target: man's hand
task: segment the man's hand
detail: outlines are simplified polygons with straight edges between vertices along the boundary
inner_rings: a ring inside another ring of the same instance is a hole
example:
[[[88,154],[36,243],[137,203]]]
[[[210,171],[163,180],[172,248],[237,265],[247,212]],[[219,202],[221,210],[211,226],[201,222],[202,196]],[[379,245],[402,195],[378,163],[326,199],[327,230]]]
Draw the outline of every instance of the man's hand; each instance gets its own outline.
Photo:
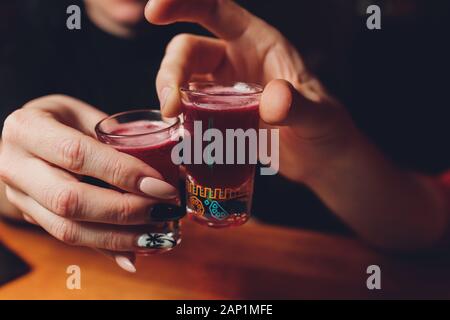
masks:
[[[163,113],[168,116],[178,115],[181,111],[179,87],[192,79],[204,79],[222,82],[246,81],[266,85],[260,107],[260,114],[265,126],[277,126],[280,130],[281,143],[280,164],[280,173],[293,180],[303,182],[319,168],[315,168],[317,157],[328,158],[330,154],[327,148],[316,148],[311,152],[312,145],[329,145],[335,149],[336,145],[348,144],[350,139],[356,132],[345,110],[325,92],[319,81],[309,72],[295,48],[274,28],[237,5],[231,1],[197,0],[152,0],[147,4],[146,17],[151,23],[165,24],[181,21],[187,21],[199,23],[220,38],[219,39],[183,34],[177,36],[169,44],[156,81],[158,93],[160,97]]]
[[[180,86],[191,80],[212,80],[222,82],[236,81],[255,82],[265,85],[260,107],[260,116],[266,126],[280,128],[280,173],[290,179],[307,185],[340,217],[364,238],[377,245],[397,249],[412,249],[429,245],[441,237],[447,222],[447,213],[442,194],[427,178],[401,171],[391,164],[355,127],[348,113],[335,99],[328,94],[315,76],[309,71],[295,48],[274,28],[245,10],[230,0],[151,0],[147,5],[145,15],[149,22],[162,25],[182,21],[198,23],[218,37],[212,38],[184,34],[176,36],[169,44],[158,75],[156,83],[163,113],[168,116],[175,116],[181,112]]]

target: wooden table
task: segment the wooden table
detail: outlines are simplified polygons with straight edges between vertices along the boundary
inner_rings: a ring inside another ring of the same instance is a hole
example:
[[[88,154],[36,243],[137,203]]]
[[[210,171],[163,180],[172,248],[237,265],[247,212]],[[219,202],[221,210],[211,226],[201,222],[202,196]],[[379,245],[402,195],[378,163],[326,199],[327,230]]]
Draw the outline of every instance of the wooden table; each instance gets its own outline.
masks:
[[[168,254],[139,259],[137,263],[138,273],[134,275],[121,270],[112,262],[88,248],[70,247],[37,230],[31,230],[0,223],[0,239],[21,256],[32,266],[32,272],[0,288],[0,299],[227,299],[287,298],[292,299],[353,298],[450,298],[450,260],[445,257],[429,257],[403,258],[381,255],[355,239],[329,235],[306,231],[264,225],[253,222],[239,228],[223,230],[213,230],[186,221],[184,228],[184,238],[180,247]],[[373,264],[379,265],[382,272],[381,291],[371,291],[366,288],[366,268]],[[81,269],[81,290],[67,290],[66,285],[66,270],[69,265],[78,265]]]

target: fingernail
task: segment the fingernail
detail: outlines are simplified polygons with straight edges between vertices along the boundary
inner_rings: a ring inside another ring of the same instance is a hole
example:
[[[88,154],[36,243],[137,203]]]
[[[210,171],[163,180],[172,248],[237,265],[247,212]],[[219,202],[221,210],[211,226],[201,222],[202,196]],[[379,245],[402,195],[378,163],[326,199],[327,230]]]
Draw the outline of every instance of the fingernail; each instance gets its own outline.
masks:
[[[139,186],[140,191],[147,195],[161,199],[172,199],[177,197],[178,193],[176,188],[169,184],[161,180],[149,177],[145,177],[140,181]]]
[[[172,233],[148,233],[142,235],[138,237],[137,241],[137,245],[139,248],[156,249],[170,249],[175,247],[177,243],[174,238]]]
[[[155,204],[150,210],[150,220],[154,222],[160,222],[178,220],[184,217],[186,213],[186,209],[176,205],[168,204]]]
[[[38,224],[34,219],[29,216],[25,214],[23,214],[23,216],[24,220],[31,224],[38,225]]]
[[[161,102],[160,100],[161,105],[161,109],[165,109],[164,108],[167,102],[168,98],[171,93],[173,89],[170,87],[164,87],[161,92]]]
[[[116,263],[123,269],[128,272],[133,273],[134,273],[137,271],[135,266],[131,261],[130,259],[124,256],[116,256],[115,259]]]

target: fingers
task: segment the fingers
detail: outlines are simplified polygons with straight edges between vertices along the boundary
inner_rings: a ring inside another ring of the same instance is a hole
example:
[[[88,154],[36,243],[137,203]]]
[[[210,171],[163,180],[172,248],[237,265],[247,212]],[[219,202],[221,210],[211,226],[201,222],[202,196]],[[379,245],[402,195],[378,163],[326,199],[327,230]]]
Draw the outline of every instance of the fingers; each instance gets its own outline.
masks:
[[[95,138],[95,126],[98,122],[107,117],[107,114],[77,99],[68,96],[60,95],[51,95],[36,99],[28,103],[24,107],[24,109],[36,109],[52,113],[53,115],[57,115],[58,120],[63,123],[77,129],[82,132]]]
[[[238,38],[243,35],[250,26],[260,20],[232,1],[226,0],[150,0],[145,10],[145,15],[148,21],[155,24],[168,24],[180,21],[198,23],[210,31],[218,37],[225,40],[233,40]]]
[[[26,214],[22,214],[25,221],[26,221],[31,224],[38,225],[38,223],[32,218]]]
[[[347,119],[347,114],[340,106],[325,99],[320,98],[310,91],[308,98],[297,90],[288,82],[284,80],[272,80],[266,87],[261,98],[260,109],[260,115],[263,121],[269,125],[288,126],[294,128],[298,136],[304,139],[310,140],[323,139],[341,129],[350,123]]]
[[[95,248],[124,252],[131,252],[137,249],[143,249],[148,248],[139,241],[144,237],[148,237],[148,233],[141,233],[131,230],[124,230],[118,227],[88,223],[74,222],[54,214],[42,206],[32,198],[21,192],[8,186],[6,189],[8,199],[49,233],[59,240],[71,245],[85,246]]]
[[[129,193],[123,193],[113,190],[82,183],[59,169],[55,168],[36,158],[31,158],[21,163],[15,164],[22,169],[15,171],[12,167],[8,174],[12,176],[8,180],[17,188],[30,196],[48,210],[62,217],[73,220],[125,225],[138,225],[150,222],[150,210],[158,202],[154,199]],[[30,177],[33,177],[33,183],[30,183]]]
[[[168,117],[173,117],[177,115],[181,112],[181,104],[179,90],[181,85],[187,82],[196,74],[209,74],[214,72],[221,64],[225,56],[226,46],[222,41],[205,37],[183,34],[175,37],[170,43],[167,48],[166,53],[157,76],[156,84],[161,104],[161,108],[164,115]]]
[[[137,271],[135,265],[136,255],[132,252],[124,252],[120,253],[108,250],[98,249],[95,250],[98,251],[98,252],[115,261],[119,267],[126,271],[131,273],[135,273]]]
[[[2,137],[6,148],[19,148],[32,155],[40,158],[50,163],[74,173],[94,177],[102,180],[125,191],[141,194],[163,199],[174,199],[178,194],[176,188],[163,181],[161,174],[140,160],[127,154],[118,151],[70,127],[66,126],[51,116],[37,112],[21,109],[10,115],[5,123]]]

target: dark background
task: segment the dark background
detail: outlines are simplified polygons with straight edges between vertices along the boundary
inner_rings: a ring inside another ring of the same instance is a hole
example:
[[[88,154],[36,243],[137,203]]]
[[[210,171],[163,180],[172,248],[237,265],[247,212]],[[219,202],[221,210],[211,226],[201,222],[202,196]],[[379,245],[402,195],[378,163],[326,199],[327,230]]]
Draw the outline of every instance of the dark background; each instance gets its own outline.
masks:
[[[382,7],[382,30],[367,30],[365,9],[371,1],[333,0],[296,1],[290,0],[265,1],[247,0],[240,2],[251,11],[278,28],[298,48],[310,67],[351,112],[356,123],[382,150],[401,167],[436,175],[450,167],[448,80],[449,68],[448,23],[450,16],[449,1],[401,0],[373,1]],[[110,113],[133,108],[159,105],[154,87],[154,81],[166,44],[175,34],[183,32],[206,33],[198,27],[186,24],[164,27],[143,25],[140,36],[134,40],[117,39],[95,28],[84,17],[81,31],[69,31],[65,26],[67,16],[65,12],[69,4],[81,5],[80,1],[20,0],[0,0],[0,123],[8,114],[31,99],[48,94],[61,93],[77,97]],[[257,177],[254,212],[261,219],[269,222],[345,233],[345,227],[305,188],[290,183],[279,177]]]

